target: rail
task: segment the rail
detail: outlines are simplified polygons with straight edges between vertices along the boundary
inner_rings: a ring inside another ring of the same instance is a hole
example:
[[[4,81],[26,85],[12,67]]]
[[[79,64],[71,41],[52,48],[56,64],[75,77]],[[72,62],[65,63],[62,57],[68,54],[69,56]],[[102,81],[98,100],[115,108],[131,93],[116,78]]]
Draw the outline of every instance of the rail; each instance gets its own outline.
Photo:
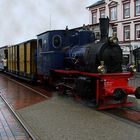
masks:
[[[29,136],[30,136],[31,140],[36,140],[36,139],[30,131],[21,120],[16,113],[12,107],[11,107],[2,94],[0,94],[1,99],[2,99],[12,113],[21,125],[25,130]]]

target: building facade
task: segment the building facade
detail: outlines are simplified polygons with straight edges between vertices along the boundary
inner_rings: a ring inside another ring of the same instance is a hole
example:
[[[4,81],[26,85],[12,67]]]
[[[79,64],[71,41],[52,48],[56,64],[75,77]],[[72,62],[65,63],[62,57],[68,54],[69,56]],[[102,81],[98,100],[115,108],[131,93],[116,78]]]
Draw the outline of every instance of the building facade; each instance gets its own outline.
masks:
[[[90,24],[94,24],[92,25],[99,23],[99,18],[109,17],[110,21],[110,26],[109,33],[110,37],[112,33],[115,32],[117,33],[117,36],[120,44],[123,51],[124,61],[124,63],[128,63],[128,61],[134,61],[132,56],[131,53],[134,50],[138,48],[140,48],[140,0],[101,0],[86,8],[88,8],[90,12]]]

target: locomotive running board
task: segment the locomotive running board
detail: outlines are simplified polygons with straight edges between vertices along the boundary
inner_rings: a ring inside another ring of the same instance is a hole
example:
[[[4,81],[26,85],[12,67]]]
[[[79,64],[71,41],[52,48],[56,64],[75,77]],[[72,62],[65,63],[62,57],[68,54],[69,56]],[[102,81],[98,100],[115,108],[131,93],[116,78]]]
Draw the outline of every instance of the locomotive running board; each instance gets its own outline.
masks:
[[[128,85],[127,80],[128,79],[133,76],[133,73],[108,73],[104,74],[96,73],[83,72],[75,70],[54,70],[54,72],[65,75],[74,75],[78,76],[82,75],[84,76],[95,77],[97,78],[96,85],[96,105],[98,110],[100,110],[112,108],[125,107],[132,106],[134,105],[133,102],[127,101],[127,96],[131,94],[132,95],[134,94],[135,88],[132,87]],[[118,100],[118,102],[120,100],[120,102],[114,103],[110,103],[110,101],[115,101],[117,101],[117,99],[115,100],[114,95],[115,88],[116,89],[121,89],[126,91],[126,96],[124,97],[122,96],[123,98]]]

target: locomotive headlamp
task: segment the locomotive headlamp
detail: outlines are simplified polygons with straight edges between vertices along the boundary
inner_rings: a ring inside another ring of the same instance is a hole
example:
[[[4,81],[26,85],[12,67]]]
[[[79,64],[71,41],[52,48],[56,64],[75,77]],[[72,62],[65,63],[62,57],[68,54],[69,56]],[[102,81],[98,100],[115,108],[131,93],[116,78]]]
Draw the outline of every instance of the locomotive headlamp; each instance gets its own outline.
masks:
[[[131,66],[130,64],[129,71],[132,72],[136,72],[136,66],[133,62]]]
[[[101,65],[99,66],[98,67],[98,72],[101,73],[106,73],[106,70],[104,65],[104,61],[101,61]]]

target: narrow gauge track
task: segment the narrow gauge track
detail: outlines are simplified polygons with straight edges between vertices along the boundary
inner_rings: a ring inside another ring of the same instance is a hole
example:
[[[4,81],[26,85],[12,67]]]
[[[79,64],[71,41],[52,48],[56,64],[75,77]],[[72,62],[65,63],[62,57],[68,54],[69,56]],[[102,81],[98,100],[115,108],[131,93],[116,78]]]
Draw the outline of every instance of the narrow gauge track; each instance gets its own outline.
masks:
[[[9,80],[19,84],[20,85],[21,85],[30,90],[31,90],[45,98],[48,99],[53,95],[51,94],[49,93],[51,92],[47,92],[48,88],[47,90],[42,86],[37,85],[35,86],[32,84],[30,84],[22,80],[13,78],[10,76],[6,74],[2,73],[0,75],[7,78]]]
[[[103,111],[105,114],[110,114],[114,116],[116,116],[122,119],[125,119],[136,124],[136,126],[137,124],[139,128],[140,126],[140,110],[138,110],[134,107],[135,108],[120,108],[110,109]]]
[[[11,113],[12,115],[13,113],[13,119],[14,117],[15,121],[19,122],[19,124],[20,124],[24,134],[25,132],[26,134],[26,136],[27,140],[36,140],[34,137],[24,124],[16,114],[16,113],[8,103],[4,97],[0,94],[0,97],[8,109]],[[16,139],[16,138],[15,137],[15,139]]]

